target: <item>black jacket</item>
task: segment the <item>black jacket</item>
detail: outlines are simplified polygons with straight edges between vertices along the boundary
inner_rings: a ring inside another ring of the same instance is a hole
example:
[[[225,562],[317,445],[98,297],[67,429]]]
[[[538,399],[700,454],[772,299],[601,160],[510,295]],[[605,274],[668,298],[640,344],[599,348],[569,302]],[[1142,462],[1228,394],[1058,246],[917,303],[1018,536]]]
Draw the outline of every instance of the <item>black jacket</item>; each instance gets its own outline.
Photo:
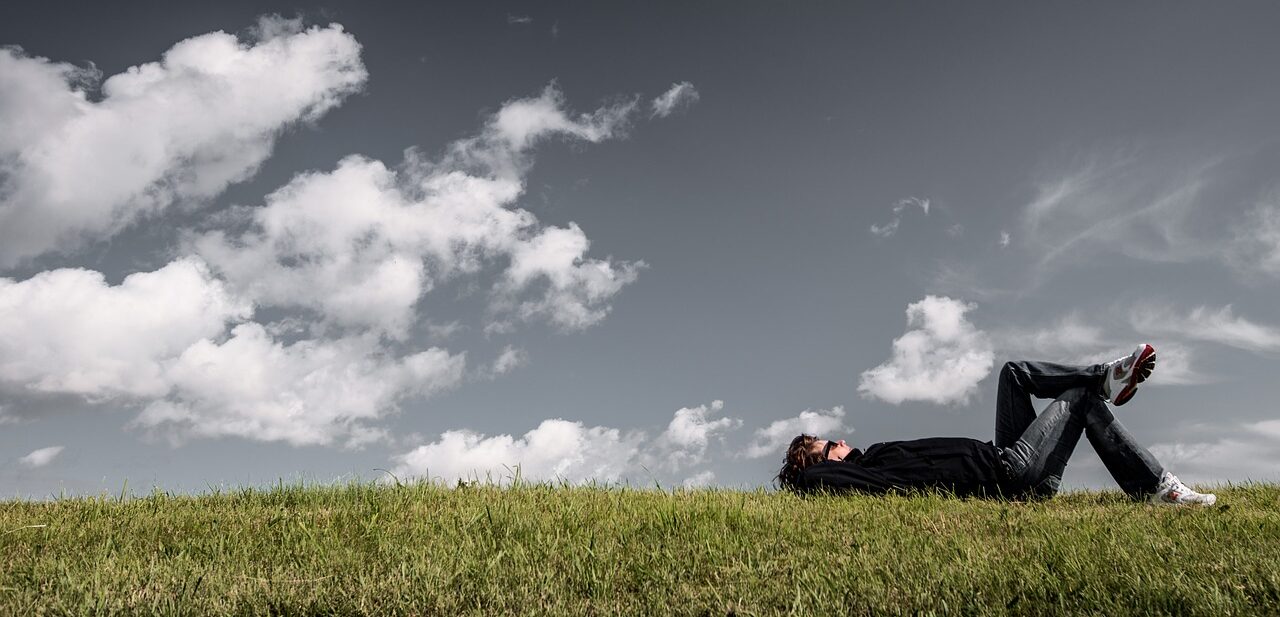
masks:
[[[842,461],[824,461],[806,468],[799,476],[798,486],[803,491],[857,491],[876,494],[897,490],[924,489],[943,489],[961,496],[1010,496],[1018,492],[1013,482],[1008,479],[999,450],[992,443],[964,438],[928,438],[916,440],[876,443],[863,452],[855,449]]]

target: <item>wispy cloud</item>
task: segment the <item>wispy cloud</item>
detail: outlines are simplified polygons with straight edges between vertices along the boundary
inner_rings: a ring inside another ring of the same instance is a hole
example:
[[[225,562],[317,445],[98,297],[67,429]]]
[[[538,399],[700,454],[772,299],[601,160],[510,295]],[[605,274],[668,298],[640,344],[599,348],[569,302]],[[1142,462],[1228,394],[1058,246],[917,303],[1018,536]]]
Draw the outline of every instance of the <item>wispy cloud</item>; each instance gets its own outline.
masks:
[[[1252,480],[1274,482],[1280,480],[1280,420],[1265,420],[1237,425],[1194,425],[1183,430],[1188,439],[1155,444],[1149,449],[1167,469],[1189,482],[1212,482]]]
[[[507,23],[515,25],[516,24],[529,24],[533,22],[533,18],[531,16],[523,15],[517,15],[509,13],[507,15]]]
[[[652,112],[650,116],[660,118],[670,116],[674,111],[687,108],[698,102],[700,95],[692,83],[686,81],[673,84],[667,91],[654,99],[651,103]]]
[[[1208,214],[1200,207],[1221,163],[1222,158],[1211,158],[1192,165],[1133,151],[1094,153],[1064,170],[1046,174],[1036,189],[1036,197],[1024,208],[1022,233],[1026,235],[1026,245],[1037,247],[1038,265],[1043,268],[1062,262],[1078,262],[1110,253],[1148,261],[1179,262],[1203,258],[1214,253],[1213,247],[1202,220]]]
[[[908,332],[894,340],[891,358],[884,363],[861,374],[858,390],[864,397],[880,399],[895,405],[907,401],[924,401],[940,404],[965,404],[976,391],[977,384],[989,373],[994,363],[994,349],[988,337],[965,318],[965,314],[977,306],[950,298],[930,295],[906,308]]]
[[[1254,206],[1233,229],[1234,237],[1230,240],[1226,254],[1229,262],[1246,275],[1259,274],[1280,278],[1280,190],[1272,192],[1268,199]]]
[[[528,363],[529,359],[528,354],[525,350],[509,345],[504,348],[499,356],[494,361],[491,367],[491,374],[495,376],[501,375],[509,372]]]
[[[926,216],[929,214],[930,204],[930,200],[913,197],[907,197],[896,202],[892,208],[893,215],[889,222],[883,225],[871,225],[870,230],[873,235],[886,238],[892,236],[897,232],[902,220],[902,214],[905,209],[911,206],[919,207]],[[962,226],[958,230],[963,231]]]
[[[64,446],[51,446],[42,448],[33,451],[19,459],[19,463],[23,466],[31,469],[42,467],[50,463],[64,450]]]
[[[1194,308],[1184,314],[1167,307],[1156,307],[1145,305],[1134,309],[1129,316],[1135,330],[1145,334],[1177,337],[1187,339],[1206,341],[1255,352],[1271,352],[1280,351],[1280,327],[1260,324],[1235,314],[1231,304],[1216,308],[1202,306]]]
[[[1115,329],[1115,323],[1098,317],[1091,317],[1080,311],[1072,311],[1055,320],[1036,326],[1008,326],[992,329],[990,335],[998,354],[1009,359],[1045,360],[1067,364],[1097,364],[1111,361],[1131,353],[1136,339],[1130,332]],[[1155,341],[1158,355],[1157,368],[1147,385],[1187,385],[1211,383],[1221,378],[1193,366],[1194,350],[1186,344],[1182,336],[1168,336]]]

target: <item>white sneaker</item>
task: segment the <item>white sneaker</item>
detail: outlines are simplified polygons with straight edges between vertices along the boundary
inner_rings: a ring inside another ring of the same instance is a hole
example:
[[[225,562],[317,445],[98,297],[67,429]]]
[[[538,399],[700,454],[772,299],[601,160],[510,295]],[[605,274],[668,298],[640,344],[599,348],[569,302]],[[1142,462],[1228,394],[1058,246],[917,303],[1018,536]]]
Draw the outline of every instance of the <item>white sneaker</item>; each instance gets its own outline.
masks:
[[[1155,366],[1155,348],[1148,344],[1140,344],[1131,355],[1116,360],[1106,364],[1106,374],[1104,380],[1104,393],[1109,401],[1116,406],[1124,405],[1136,392],[1138,385],[1149,377]]]
[[[1165,471],[1155,493],[1150,500],[1154,503],[1172,505],[1194,505],[1213,506],[1216,502],[1216,495],[1209,493],[1199,493],[1184,484],[1173,474]]]

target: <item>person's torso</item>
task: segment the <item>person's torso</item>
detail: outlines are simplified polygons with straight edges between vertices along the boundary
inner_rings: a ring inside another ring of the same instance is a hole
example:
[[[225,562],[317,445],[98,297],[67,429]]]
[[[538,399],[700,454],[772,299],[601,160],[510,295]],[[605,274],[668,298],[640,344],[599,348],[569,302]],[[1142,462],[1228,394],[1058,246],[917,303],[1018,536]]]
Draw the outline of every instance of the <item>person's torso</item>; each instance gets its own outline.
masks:
[[[944,437],[876,443],[859,454],[856,450],[845,461],[825,461],[812,466],[802,472],[805,485],[811,488],[848,489],[869,492],[882,492],[895,489],[942,489],[952,491],[959,495],[990,494],[1001,493],[1004,489],[1005,478],[998,449],[990,443],[968,438],[948,438]]]

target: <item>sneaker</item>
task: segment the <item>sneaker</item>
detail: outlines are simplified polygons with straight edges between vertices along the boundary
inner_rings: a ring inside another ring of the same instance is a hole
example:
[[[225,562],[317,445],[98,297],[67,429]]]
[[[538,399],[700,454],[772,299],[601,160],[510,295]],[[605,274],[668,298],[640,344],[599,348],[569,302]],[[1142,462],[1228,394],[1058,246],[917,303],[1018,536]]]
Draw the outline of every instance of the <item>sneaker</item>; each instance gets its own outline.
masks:
[[[1194,505],[1213,506],[1216,502],[1216,495],[1209,493],[1198,493],[1184,484],[1173,474],[1165,472],[1162,477],[1156,492],[1151,499],[1152,503],[1171,505]]]
[[[1148,344],[1140,344],[1131,355],[1116,360],[1106,364],[1106,372],[1104,380],[1104,393],[1107,399],[1115,406],[1124,405],[1135,393],[1138,385],[1149,377],[1155,366],[1155,348]]]

